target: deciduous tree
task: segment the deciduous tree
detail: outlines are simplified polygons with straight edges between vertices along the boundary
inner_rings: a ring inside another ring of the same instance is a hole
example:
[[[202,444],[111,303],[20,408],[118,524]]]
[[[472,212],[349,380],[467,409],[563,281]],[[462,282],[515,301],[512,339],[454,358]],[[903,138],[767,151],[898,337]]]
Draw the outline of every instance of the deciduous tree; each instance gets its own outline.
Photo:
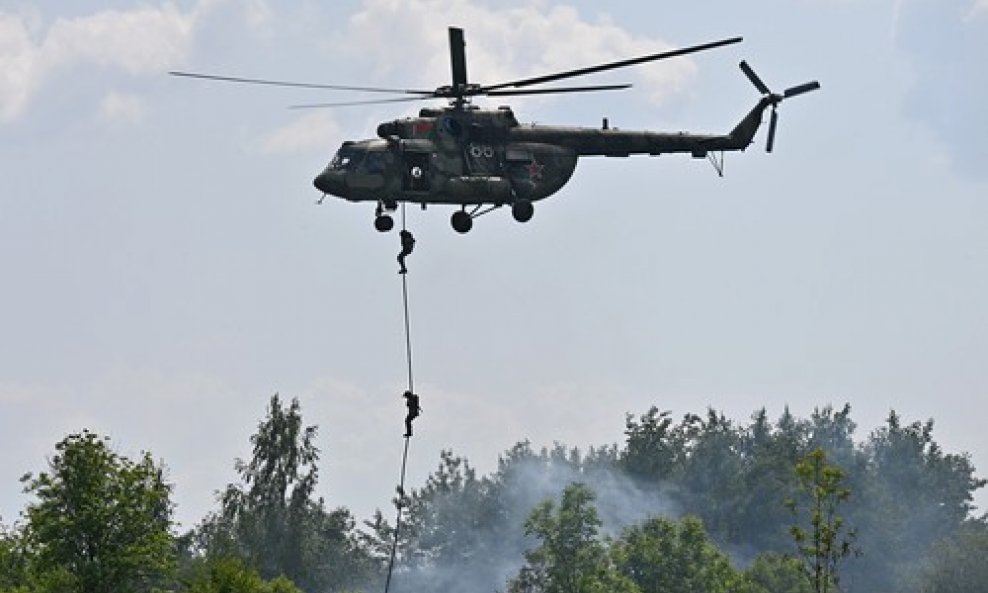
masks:
[[[851,492],[843,484],[846,473],[840,467],[829,464],[824,449],[817,448],[809,453],[795,468],[800,491],[788,503],[798,521],[792,526],[790,531],[813,589],[817,593],[827,593],[839,584],[839,563],[852,553],[852,544],[855,538],[854,530],[847,527],[844,519],[838,512],[839,507],[849,499]]]
[[[709,539],[700,520],[694,516],[688,516],[679,521],[658,517],[651,518],[642,524],[627,529],[613,546],[612,553],[618,572],[636,584],[642,593],[691,593],[698,591],[713,593],[725,593],[738,590],[743,578],[732,566],[727,556],[718,549]]]
[[[753,593],[812,593],[813,589],[805,576],[802,564],[798,559],[774,553],[759,554],[745,571],[745,575]]]
[[[164,481],[162,468],[146,452],[135,462],[114,452],[106,439],[88,431],[68,436],[56,445],[56,454],[50,459],[48,471],[24,478],[25,492],[35,497],[36,501],[28,504],[25,513],[25,543],[31,557],[32,570],[41,581],[58,581],[72,591],[82,593],[137,593],[147,591],[170,575],[174,567],[173,541],[169,531],[171,524],[170,486]]]
[[[206,519],[192,536],[196,548],[207,556],[241,558],[267,580],[283,575],[305,590],[338,590],[367,577],[375,567],[364,548],[359,545],[353,517],[346,508],[327,510],[323,499],[315,497],[320,452],[315,443],[317,426],[304,426],[299,401],[294,398],[286,407],[276,393],[270,400],[266,415],[250,439],[253,454],[249,461],[237,460],[235,467],[242,480],[242,484],[229,484],[221,496],[221,511]]]
[[[988,582],[988,523],[983,519],[970,521],[956,533],[936,543],[921,573],[917,589],[918,593],[979,593],[984,591]]]
[[[534,509],[525,525],[526,533],[538,539],[541,544],[524,554],[526,563],[518,574],[509,584],[510,593],[639,593],[636,586],[613,569],[599,533],[601,523],[593,503],[594,493],[584,484],[572,484],[564,490],[558,505],[552,500],[546,500]]]

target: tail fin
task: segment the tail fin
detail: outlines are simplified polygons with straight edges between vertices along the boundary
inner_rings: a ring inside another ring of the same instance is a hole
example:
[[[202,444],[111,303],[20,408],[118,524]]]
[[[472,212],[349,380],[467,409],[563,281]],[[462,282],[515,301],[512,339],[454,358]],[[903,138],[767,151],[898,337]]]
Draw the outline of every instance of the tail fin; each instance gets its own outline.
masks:
[[[773,104],[773,100],[771,96],[765,96],[756,105],[738,124],[728,135],[733,149],[743,150],[751,144],[756,133],[762,121],[762,114],[767,107]]]

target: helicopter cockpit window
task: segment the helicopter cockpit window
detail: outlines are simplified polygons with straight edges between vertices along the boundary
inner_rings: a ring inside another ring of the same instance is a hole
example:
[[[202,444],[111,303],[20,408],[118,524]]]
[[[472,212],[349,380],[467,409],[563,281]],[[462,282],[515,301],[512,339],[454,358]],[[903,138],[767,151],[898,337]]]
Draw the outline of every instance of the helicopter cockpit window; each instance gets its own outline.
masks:
[[[342,147],[336,154],[330,163],[330,168],[336,170],[354,170],[363,158],[364,153],[349,147]]]
[[[372,151],[367,153],[364,163],[364,167],[368,173],[385,173],[387,161],[386,157],[386,153]]]

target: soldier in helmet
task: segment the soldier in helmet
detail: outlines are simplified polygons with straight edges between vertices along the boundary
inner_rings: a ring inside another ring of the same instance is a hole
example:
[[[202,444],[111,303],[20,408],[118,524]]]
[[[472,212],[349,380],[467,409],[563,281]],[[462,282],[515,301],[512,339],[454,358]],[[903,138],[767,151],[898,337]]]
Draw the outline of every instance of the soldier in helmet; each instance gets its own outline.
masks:
[[[412,437],[412,421],[420,415],[421,409],[419,402],[419,396],[407,390],[403,393],[403,396],[406,400],[406,405],[408,409],[408,412],[405,419],[405,432],[404,437]]]
[[[412,253],[415,243],[415,239],[410,231],[403,229],[400,232],[401,250],[397,256],[397,260],[400,265],[399,274],[407,274],[407,269],[405,265],[405,257]]]

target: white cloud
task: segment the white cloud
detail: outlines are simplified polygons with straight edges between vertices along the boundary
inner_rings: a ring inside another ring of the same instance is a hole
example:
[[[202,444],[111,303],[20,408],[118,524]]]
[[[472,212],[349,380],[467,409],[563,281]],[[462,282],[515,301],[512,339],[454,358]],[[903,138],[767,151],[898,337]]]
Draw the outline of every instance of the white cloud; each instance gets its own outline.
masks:
[[[157,8],[148,6],[126,11],[111,10],[76,19],[59,19],[52,25],[39,49],[42,65],[52,68],[79,62],[86,62],[123,69],[132,74],[159,72],[185,55],[190,45],[196,13],[184,14],[170,3]]]
[[[122,71],[132,75],[158,74],[182,60],[192,49],[197,23],[211,10],[227,0],[199,0],[191,9],[183,11],[171,2],[141,6],[126,10],[106,10],[74,18],[58,18],[46,28],[38,22],[37,15],[26,15],[0,11],[0,122],[11,121],[22,114],[35,94],[61,70],[82,64],[91,64]],[[266,18],[266,6],[262,0],[245,0],[245,18],[253,24]]]
[[[138,96],[113,91],[107,94],[101,103],[100,112],[103,118],[110,121],[120,121],[134,123],[142,120],[145,114],[145,106],[143,100]]]
[[[975,0],[969,12],[966,19],[971,20],[983,14],[988,14],[988,0]]]
[[[40,83],[36,65],[37,53],[32,45],[27,26],[22,17],[0,13],[0,121],[9,121],[21,112]]]
[[[392,84],[413,84],[426,89],[449,83],[450,71],[446,23],[465,28],[468,78],[471,82],[490,84],[654,53],[672,48],[670,44],[658,39],[636,37],[608,21],[589,22],[583,19],[575,8],[563,5],[548,6],[541,3],[515,8],[491,8],[459,0],[365,0],[362,10],[352,17],[349,29],[352,47],[359,47],[380,70],[374,74]],[[622,71],[620,80],[636,82],[656,102],[683,89],[695,74],[696,67],[689,59],[675,59]],[[559,86],[594,84],[595,78],[559,82]]]
[[[324,150],[327,145],[333,145],[340,136],[340,130],[335,121],[324,111],[309,113],[278,129],[261,139],[259,145],[261,152],[271,154],[292,154],[305,152],[315,149]]]

